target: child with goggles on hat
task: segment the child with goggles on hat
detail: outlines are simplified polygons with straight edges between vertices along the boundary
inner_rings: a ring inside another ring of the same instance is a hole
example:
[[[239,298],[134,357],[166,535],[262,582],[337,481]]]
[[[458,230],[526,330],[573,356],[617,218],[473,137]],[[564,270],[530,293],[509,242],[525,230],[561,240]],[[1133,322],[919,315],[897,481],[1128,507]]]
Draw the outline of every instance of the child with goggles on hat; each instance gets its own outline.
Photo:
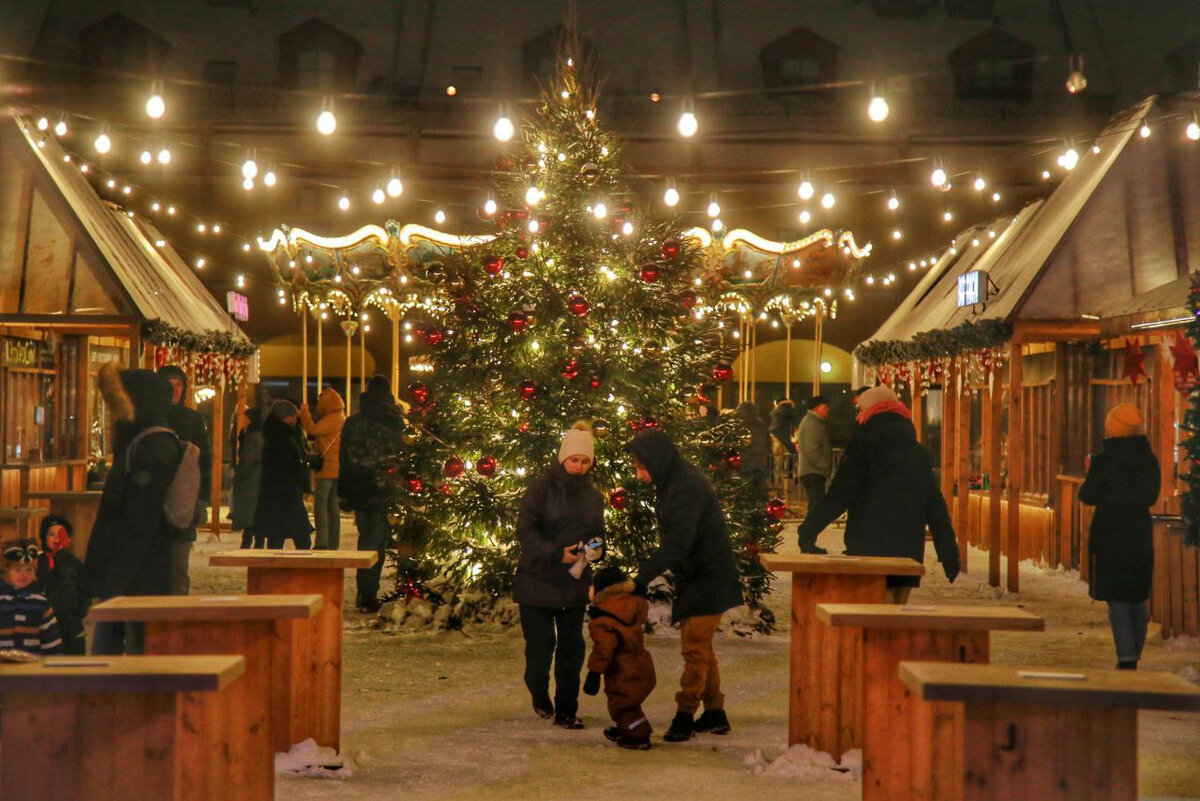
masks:
[[[6,652],[19,652],[39,656],[59,653],[62,645],[57,621],[53,609],[35,582],[38,558],[42,550],[35,541],[23,539],[3,543],[0,548],[3,558],[3,568],[0,577],[0,657],[4,657]]]

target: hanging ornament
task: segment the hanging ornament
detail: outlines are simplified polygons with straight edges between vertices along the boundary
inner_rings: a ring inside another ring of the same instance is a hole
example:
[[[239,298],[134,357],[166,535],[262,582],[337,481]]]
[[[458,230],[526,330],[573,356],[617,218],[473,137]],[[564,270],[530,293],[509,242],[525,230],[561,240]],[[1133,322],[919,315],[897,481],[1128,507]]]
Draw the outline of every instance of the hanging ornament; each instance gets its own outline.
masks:
[[[498,254],[488,254],[483,257],[483,265],[486,271],[489,275],[496,276],[502,272],[504,265],[504,261]]]
[[[495,474],[497,466],[495,459],[489,456],[485,456],[480,458],[476,464],[476,471],[483,477],[490,477]]]
[[[169,354],[169,350],[167,347],[159,345],[154,347],[154,362],[156,370],[160,369],[166,365]]]
[[[528,248],[522,245],[515,248],[515,254],[516,258],[523,260],[527,258],[529,254]]]
[[[733,376],[733,370],[732,365],[727,362],[720,362],[712,370],[712,377],[718,382],[723,383],[729,381]]]
[[[456,272],[454,272],[449,274],[444,285],[453,293],[457,293],[462,291],[466,285],[466,280],[462,275]]]
[[[1124,373],[1123,378],[1128,378],[1135,387],[1138,383],[1139,378],[1148,378],[1144,365],[1144,356],[1141,351],[1140,343],[1137,338],[1132,339],[1126,338],[1125,342],[1124,363]]]
[[[586,315],[590,309],[590,305],[586,298],[580,294],[572,294],[567,300],[567,307],[569,312],[576,317],[582,317]]]
[[[567,380],[572,380],[578,377],[580,373],[578,360],[570,359],[564,363],[561,372],[562,377]]]
[[[599,390],[602,385],[602,380],[601,376],[597,374],[593,374],[589,379],[589,388],[593,390]]]
[[[679,301],[682,307],[687,310],[690,310],[695,307],[698,301],[698,295],[691,289],[684,289],[679,296]]]
[[[424,339],[427,344],[432,347],[438,347],[444,339],[445,334],[442,329],[434,328],[425,333]]]
[[[413,382],[408,385],[407,392],[411,400],[418,405],[424,405],[429,398],[430,392],[427,385],[421,382]]]
[[[444,474],[450,478],[456,478],[462,475],[465,469],[465,465],[462,459],[457,456],[452,455],[445,460],[443,468]]]
[[[734,470],[740,470],[742,463],[742,455],[737,452],[729,453],[725,458],[725,464],[730,468]]]
[[[639,429],[655,429],[660,427],[659,420],[653,416],[644,416],[639,421]]]
[[[1196,384],[1196,380],[1200,375],[1200,367],[1198,363],[1197,354],[1189,337],[1180,332],[1175,332],[1173,342],[1169,348],[1173,358],[1174,385],[1178,391],[1187,395]]]
[[[437,284],[441,284],[445,279],[447,274],[444,266],[439,263],[433,263],[426,268],[426,278],[430,283]]]
[[[653,262],[647,262],[640,267],[639,276],[642,281],[649,284],[655,283],[659,280],[661,273],[659,265]]]
[[[786,514],[786,506],[783,500],[776,498],[772,498],[767,503],[765,509],[766,513],[772,520],[781,521]]]
[[[678,239],[673,237],[669,237],[663,241],[661,248],[663,258],[667,260],[673,260],[678,256],[681,250],[681,245]]]
[[[422,432],[420,426],[409,426],[401,433],[401,438],[404,443],[411,446],[419,443],[422,438]]]
[[[410,492],[415,494],[420,493],[424,490],[425,486],[423,479],[419,476],[414,474],[409,474],[405,480],[406,487]]]
[[[692,403],[697,401],[697,388],[693,385],[683,385],[676,393],[675,398],[681,403]]]
[[[487,392],[498,392],[503,386],[504,382],[502,373],[497,370],[492,370],[487,373],[484,382],[484,387]]]
[[[617,488],[610,493],[609,498],[609,502],[612,507],[617,510],[625,510],[628,505],[628,492],[623,488]]]
[[[537,382],[528,379],[518,384],[518,393],[523,400],[528,401],[532,400],[537,396],[539,388]]]
[[[607,420],[600,418],[592,420],[592,432],[594,436],[599,439],[606,439],[611,433],[611,425]]]
[[[521,433],[528,433],[530,429],[530,422],[526,419],[521,422],[518,426],[518,431]]]
[[[568,349],[573,354],[580,354],[585,350],[587,346],[585,341],[579,337],[568,341]]]
[[[594,163],[589,161],[582,165],[579,172],[580,176],[586,184],[590,186],[595,185],[599,177],[600,173],[599,167]]]
[[[515,310],[508,315],[507,324],[514,333],[520,333],[527,329],[529,324],[529,318],[525,311]]]
[[[654,340],[646,340],[642,346],[643,353],[652,358],[657,358],[662,355],[663,349],[660,343]]]

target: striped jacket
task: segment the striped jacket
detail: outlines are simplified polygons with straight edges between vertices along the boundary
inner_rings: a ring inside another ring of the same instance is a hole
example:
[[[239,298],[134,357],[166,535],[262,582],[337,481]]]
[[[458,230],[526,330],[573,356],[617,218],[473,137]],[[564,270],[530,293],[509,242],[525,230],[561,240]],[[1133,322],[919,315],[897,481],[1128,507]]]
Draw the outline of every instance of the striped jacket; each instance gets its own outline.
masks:
[[[0,580],[0,649],[17,649],[37,655],[55,654],[60,652],[62,644],[57,621],[53,609],[36,585],[19,590]]]

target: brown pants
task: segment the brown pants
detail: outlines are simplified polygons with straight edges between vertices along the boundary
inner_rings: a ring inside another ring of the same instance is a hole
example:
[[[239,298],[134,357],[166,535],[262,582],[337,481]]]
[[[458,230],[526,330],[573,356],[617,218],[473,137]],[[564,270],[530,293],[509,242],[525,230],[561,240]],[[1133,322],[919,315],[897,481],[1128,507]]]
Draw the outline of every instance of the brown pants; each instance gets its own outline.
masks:
[[[681,690],[675,695],[679,711],[695,714],[702,702],[706,710],[724,709],[724,696],[720,690],[720,674],[713,646],[713,638],[722,617],[721,613],[712,615],[696,616],[684,619],[681,628],[681,650],[685,665],[680,680]]]
[[[628,698],[620,696],[615,697],[609,696],[608,701],[608,710],[611,718],[622,735],[641,740],[649,738],[653,729],[645,715],[640,704],[630,704]]]

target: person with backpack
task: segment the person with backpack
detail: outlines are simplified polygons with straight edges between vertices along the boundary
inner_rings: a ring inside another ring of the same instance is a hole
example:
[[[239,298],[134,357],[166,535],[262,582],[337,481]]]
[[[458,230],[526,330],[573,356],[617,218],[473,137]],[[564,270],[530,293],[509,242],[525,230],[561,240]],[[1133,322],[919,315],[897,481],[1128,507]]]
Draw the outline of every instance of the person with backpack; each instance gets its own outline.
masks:
[[[313,528],[308,516],[303,497],[308,485],[308,466],[298,427],[299,411],[291,401],[275,400],[262,427],[263,446],[261,462],[261,473],[253,529],[255,536],[266,537],[267,547],[273,549],[282,548],[286,540],[293,539],[296,549],[305,550],[310,548]]]
[[[98,378],[99,389],[114,421],[114,444],[113,463],[106,480],[85,557],[84,575],[87,597],[105,600],[119,595],[162,595],[169,594],[171,542],[179,537],[179,527],[169,521],[165,507],[185,455],[184,443],[167,427],[171,388],[162,376],[145,369],[121,369],[111,362],[102,365]],[[93,654],[106,655],[141,652],[140,626],[98,622],[93,633]]]
[[[316,530],[315,549],[337,550],[340,545],[340,513],[337,488],[339,473],[338,453],[342,429],[346,421],[345,406],[342,398],[334,388],[326,386],[321,392],[316,403],[315,415],[309,411],[307,404],[300,406],[300,423],[305,433],[315,438],[314,452],[317,463],[314,467],[314,515]]]
[[[171,390],[171,404],[167,413],[167,426],[173,430],[182,441],[193,443],[199,450],[200,478],[199,495],[192,523],[179,531],[179,535],[171,540],[171,554],[170,595],[186,595],[190,592],[189,558],[192,547],[197,538],[197,526],[207,519],[207,510],[211,503],[212,477],[212,447],[204,415],[186,405],[189,384],[186,372],[178,365],[166,365],[158,371],[167,381]]]

